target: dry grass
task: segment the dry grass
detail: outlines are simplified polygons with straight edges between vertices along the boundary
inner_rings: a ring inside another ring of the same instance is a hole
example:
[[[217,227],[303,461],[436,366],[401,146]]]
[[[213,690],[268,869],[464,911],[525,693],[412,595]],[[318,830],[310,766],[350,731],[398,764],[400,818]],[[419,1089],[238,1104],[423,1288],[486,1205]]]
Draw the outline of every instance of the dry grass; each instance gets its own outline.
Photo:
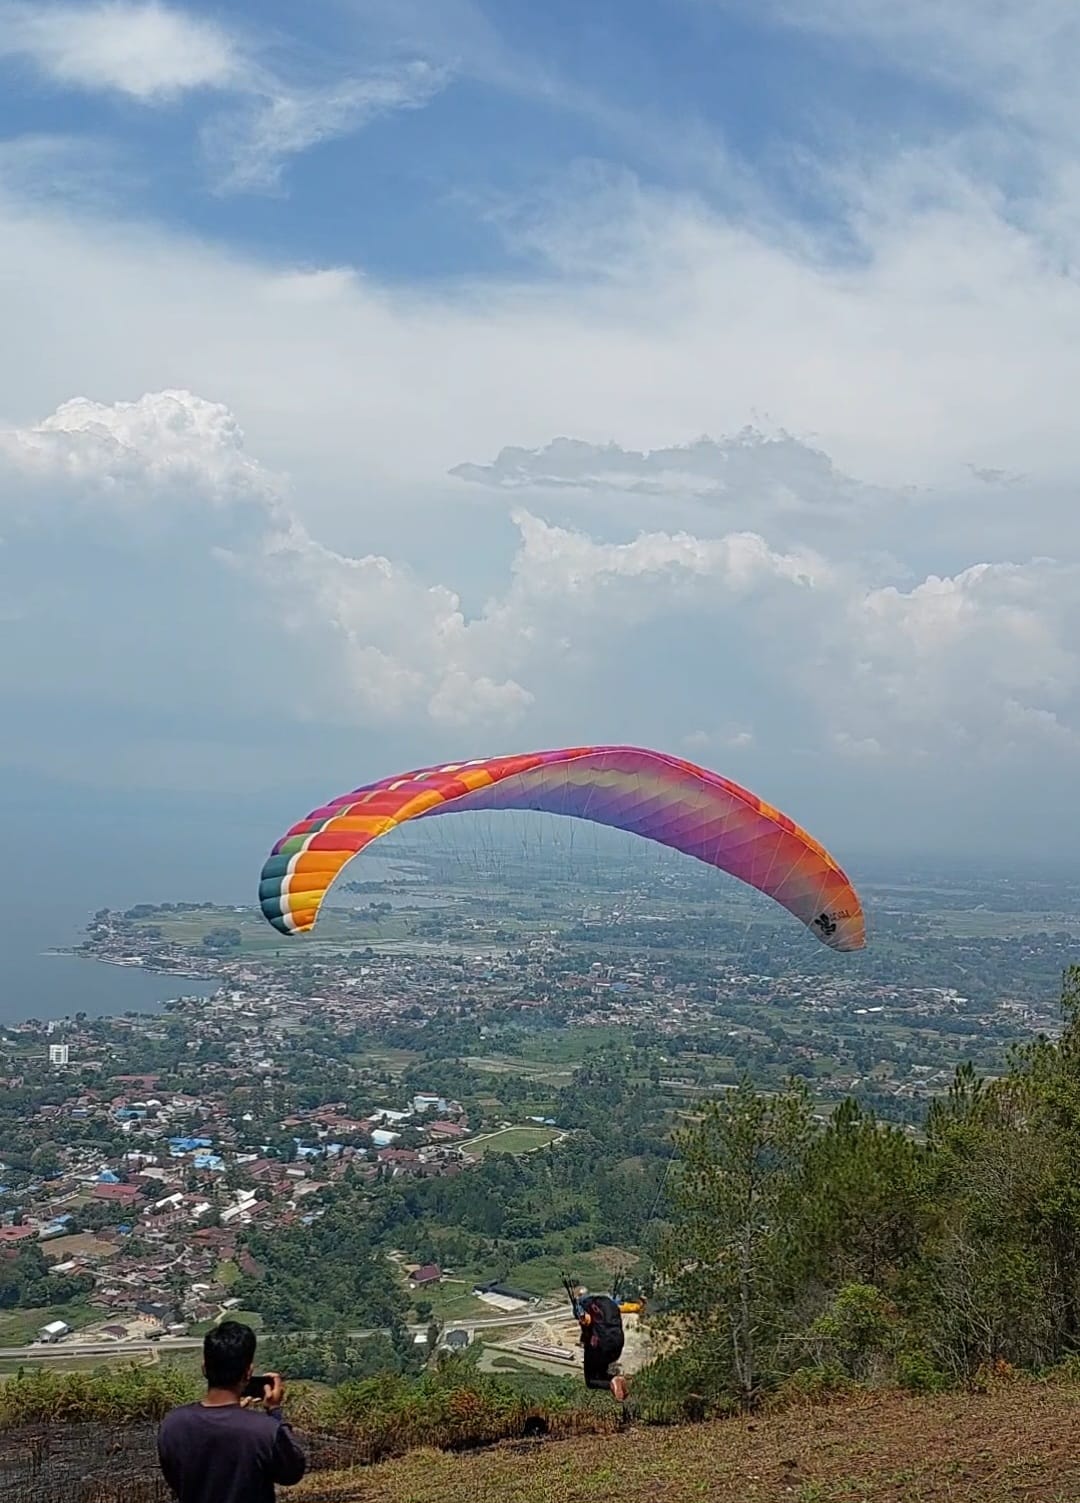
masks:
[[[516,1443],[462,1457],[427,1451],[352,1473],[315,1473],[288,1496],[300,1503],[592,1503],[603,1497],[626,1503],[895,1503],[1056,1503],[1080,1496],[1080,1395],[1075,1388],[1016,1383],[988,1394],[922,1398],[903,1395],[868,1395],[828,1408],[800,1409],[761,1418],[662,1430],[631,1428],[600,1438]]]
[[[109,1259],[115,1257],[121,1250],[119,1244],[102,1239],[91,1233],[75,1233],[51,1239],[42,1244],[42,1251],[49,1260],[63,1261],[76,1255],[94,1259]]]

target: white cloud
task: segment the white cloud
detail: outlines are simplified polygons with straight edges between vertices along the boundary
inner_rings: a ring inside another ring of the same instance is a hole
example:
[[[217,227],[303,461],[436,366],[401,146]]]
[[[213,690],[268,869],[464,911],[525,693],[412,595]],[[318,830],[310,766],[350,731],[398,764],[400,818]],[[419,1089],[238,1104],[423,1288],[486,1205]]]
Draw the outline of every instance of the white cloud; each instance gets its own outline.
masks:
[[[228,603],[239,578],[247,617],[260,620],[270,658],[280,653],[311,665],[288,696],[295,714],[347,723],[430,721],[450,725],[511,725],[535,706],[548,717],[557,703],[558,680],[612,649],[625,625],[681,610],[745,609],[755,597],[774,609],[771,591],[809,589],[829,576],[820,559],[776,552],[754,533],[710,539],[654,531],[622,544],[603,543],[520,511],[515,516],[520,538],[510,577],[479,613],[467,616],[453,587],[426,584],[405,564],[375,553],[351,558],[315,542],[287,502],[283,485],[246,454],[239,426],[226,407],[174,390],[112,405],[72,399],[38,425],[0,434],[0,459],[8,470],[2,530],[13,545],[63,538],[65,547],[140,559],[138,584],[148,563],[177,567],[177,590],[157,600],[169,636],[195,642],[206,604]],[[126,604],[123,585],[101,604],[116,616],[106,633],[130,633],[144,598],[136,591]],[[96,654],[91,620],[76,650],[108,665],[107,653]],[[153,633],[142,639],[145,675],[155,679]],[[109,664],[101,687],[114,696],[122,687]],[[43,601],[38,616],[47,635],[51,602]],[[91,577],[82,586],[93,597],[99,582]],[[34,586],[21,607],[32,609]]]
[[[242,492],[260,495],[272,509],[273,484],[268,476],[244,454],[242,433],[233,415],[221,404],[198,399],[181,390],[148,394],[136,401],[107,405],[80,398],[69,400],[33,427],[0,432],[0,453],[24,473],[41,479],[64,478],[96,489],[62,499],[97,505],[105,494],[111,507],[122,503],[127,511],[150,504],[160,488],[176,486],[173,494],[182,498],[189,484],[195,504],[229,502]]]
[[[695,433],[737,433],[756,412],[763,431],[782,427],[827,453],[838,470],[893,487],[968,479],[968,464],[1028,474],[1034,487],[1070,476],[1080,453],[1068,395],[1080,385],[1080,310],[1068,270],[1048,261],[1041,243],[983,205],[877,218],[866,227],[866,261],[838,269],[806,261],[684,202],[636,209],[623,246],[624,279],[614,287],[569,279],[526,288],[503,281],[460,289],[391,291],[359,276],[322,286],[319,299],[297,299],[297,276],[142,226],[0,206],[0,305],[7,342],[19,337],[23,354],[0,375],[0,409],[30,412],[59,403],[73,387],[120,393],[148,388],[162,368],[180,385],[221,395],[243,418],[260,452],[301,467],[327,459],[338,477],[374,472],[425,487],[464,458],[482,461],[509,443],[536,449],[561,432],[595,445],[615,442],[629,453],[673,449]],[[54,310],[47,323],[26,318],[33,304]],[[4,298],[4,286],[27,288],[24,298]]]
[[[1025,564],[978,564],[950,577],[931,576],[907,592],[890,585],[869,590],[850,605],[845,621],[851,638],[832,690],[851,718],[844,734],[849,745],[868,743],[902,757],[913,753],[950,755],[950,748],[981,760],[1006,761],[1045,740],[1080,747],[1080,565],[1034,560]]]
[[[108,142],[88,135],[35,134],[9,138],[0,142],[0,193],[12,193],[27,202],[62,203],[69,208],[76,204],[101,212],[113,207],[123,193],[141,185],[141,180]]]
[[[954,790],[1034,764],[1047,769],[1049,795],[1080,747],[1080,569],[1043,560],[977,565],[903,586],[873,577],[870,565],[829,561],[813,550],[776,548],[755,532],[706,537],[654,529],[615,543],[517,509],[515,553],[482,606],[466,609],[449,559],[441,582],[431,583],[399,555],[338,552],[311,537],[286,484],[254,459],[229,408],[176,389],[113,405],[71,400],[42,422],[0,434],[0,616],[34,651],[0,655],[0,694],[8,705],[40,700],[84,717],[83,740],[98,745],[107,722],[152,716],[140,738],[124,732],[115,767],[151,786],[159,762],[161,786],[215,772],[205,737],[197,762],[185,761],[159,721],[216,725],[259,740],[259,778],[292,765],[297,736],[400,736],[432,753],[613,737],[678,746],[755,784],[808,755],[816,767],[890,778],[899,809],[925,778]],[[243,756],[223,756],[221,777],[244,779]]]
[[[446,73],[419,59],[394,61],[378,68],[369,65],[343,76],[310,80],[293,58],[269,59],[267,47],[217,22],[155,0],[92,0],[85,4],[57,4],[44,0],[0,0],[0,57],[27,61],[54,84],[86,91],[120,94],[148,106],[166,106],[199,91],[235,99],[236,104],[216,109],[203,123],[201,138],[208,170],[218,192],[264,192],[279,187],[284,161],[333,138],[350,133],[390,111],[424,106],[445,83]],[[19,165],[25,173],[29,165],[24,151]]]
[[[901,6],[886,0],[818,0],[811,6],[796,0],[755,0],[754,11],[799,29],[827,35],[836,47],[866,48],[890,66],[945,83],[959,93],[975,97],[994,114],[1016,126],[1020,121],[1042,132],[1061,130],[1073,136],[1080,124],[1074,103],[1076,62],[1080,54],[1080,16],[1070,0],[1030,0],[1021,8],[1002,0],[952,0],[946,5],[933,0],[908,0]],[[729,8],[744,9],[744,0],[718,0]]]
[[[617,581],[678,580],[681,589],[697,578],[718,582],[733,596],[740,596],[776,579],[805,588],[823,582],[831,572],[824,560],[808,552],[800,554],[778,553],[755,533],[735,533],[717,538],[701,538],[685,533],[643,533],[627,543],[600,543],[581,533],[551,526],[521,509],[513,514],[523,536],[524,552],[515,567],[517,588],[535,599],[547,595],[595,598],[605,587]]]
[[[0,8],[0,56],[25,58],[54,82],[87,90],[119,92],[145,103],[171,101],[192,90],[228,88],[235,83],[241,66],[232,37],[215,22],[151,0],[94,0],[76,4],[48,4],[41,0],[6,0]]]
[[[423,62],[413,62],[383,73],[316,88],[292,89],[268,79],[260,92],[253,92],[248,103],[209,122],[203,132],[203,146],[220,191],[263,191],[279,186],[284,160],[327,140],[355,131],[375,118],[400,109],[424,107],[441,88],[446,77]]]
[[[583,650],[611,652],[626,625],[686,611],[704,622],[720,613],[737,612],[746,651],[761,650],[760,626],[789,616],[806,632],[791,683],[798,683],[808,650],[835,666],[824,703],[877,723],[873,738],[860,726],[836,731],[847,742],[884,744],[881,728],[979,737],[1003,710],[1041,735],[1060,711],[1073,712],[1080,685],[1080,664],[1071,644],[1080,638],[1077,571],[1045,562],[973,566],[952,577],[932,576],[906,592],[891,584],[868,587],[811,552],[778,552],[756,533],[733,533],[711,538],[651,531],[624,543],[603,542],[520,510],[513,515],[521,537],[510,577],[479,614],[468,617],[452,587],[425,584],[406,565],[377,554],[349,558],[314,541],[286,501],[283,485],[246,454],[240,429],[227,408],[176,390],[110,406],[74,399],[35,427],[0,434],[10,479],[4,517],[16,536],[38,526],[83,525],[110,539],[122,524],[124,547],[163,548],[183,529],[211,570],[216,560],[263,590],[256,603],[272,627],[294,637],[314,666],[303,688],[304,713],[380,719],[513,720],[554,687],[553,659]],[[719,744],[748,745],[749,731],[736,725],[710,733]],[[14,476],[30,487],[20,506]],[[216,589],[228,590],[228,574],[218,575]]]
[[[721,441],[706,438],[640,453],[613,443],[595,444],[561,437],[538,449],[504,448],[490,464],[463,463],[452,468],[451,474],[465,481],[507,491],[532,490],[572,490],[604,497],[657,497],[672,502],[690,499],[715,506],[730,520],[776,514],[811,517],[820,522],[856,515],[870,506],[899,499],[855,482],[838,471],[824,452],[783,432],[771,437],[750,426],[732,438]]]
[[[717,731],[696,730],[683,737],[683,747],[691,753],[700,756],[718,749],[747,750],[755,745],[755,737],[752,731],[745,727],[729,726]]]
[[[144,631],[139,673],[127,659],[120,673],[95,643],[94,618],[88,616],[83,640],[72,645],[72,659],[101,672],[99,688],[113,698],[127,690],[133,702],[158,675],[153,656],[165,635],[212,651],[199,622],[208,605],[215,619],[230,609],[239,585],[248,619],[258,623],[273,656],[315,665],[291,688],[288,702],[298,717],[316,716],[346,724],[392,721],[417,715],[452,721],[465,713],[486,724],[530,702],[521,686],[466,672],[459,659],[466,628],[455,595],[444,587],[427,588],[408,568],[380,556],[346,557],[317,544],[289,510],[281,484],[244,452],[242,433],[227,408],[172,390],[112,405],[73,399],[40,424],[0,434],[0,460],[8,471],[0,523],[11,553],[9,587],[16,589],[20,549],[54,537],[58,554],[87,549],[107,568],[120,555],[139,576],[118,584],[102,608],[111,618],[103,635],[136,632],[145,600],[140,588],[146,568],[173,569],[175,586],[155,600],[163,627]],[[39,634],[47,634],[52,601],[44,599],[36,613]],[[233,656],[237,689],[250,677],[250,662]],[[99,581],[89,578],[80,593],[95,596]],[[23,610],[32,609],[33,587],[27,591]],[[220,663],[225,685],[231,682],[227,664]]]

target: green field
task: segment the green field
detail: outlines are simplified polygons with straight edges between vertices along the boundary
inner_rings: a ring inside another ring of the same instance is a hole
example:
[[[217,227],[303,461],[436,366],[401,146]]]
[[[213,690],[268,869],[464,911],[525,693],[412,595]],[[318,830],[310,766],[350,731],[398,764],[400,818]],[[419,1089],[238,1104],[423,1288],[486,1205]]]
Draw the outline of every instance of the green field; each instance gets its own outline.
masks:
[[[249,1326],[257,1332],[263,1330],[263,1317],[257,1312],[239,1309],[225,1311],[222,1315],[213,1319],[195,1323],[189,1327],[191,1336],[201,1336],[223,1320],[233,1320]]]
[[[934,913],[935,928],[955,938],[1013,938],[1042,933],[1066,932],[1072,934],[1080,933],[1080,919],[1076,915],[1024,912],[1001,912],[978,909],[966,910],[942,910]]]
[[[455,951],[488,943],[487,934],[461,930],[450,919],[445,935],[423,933],[424,923],[437,909],[445,913],[445,907],[428,902],[421,906],[395,908],[391,913],[371,914],[362,903],[358,908],[329,904],[323,910],[316,930],[300,939],[284,937],[270,927],[257,910],[222,907],[180,912],[157,912],[132,921],[133,931],[156,930],[160,938],[145,940],[148,951],[162,943],[179,946],[197,955],[203,952],[203,939],[214,930],[233,929],[241,934],[239,948],[212,954],[276,956],[286,963],[336,953],[367,948],[411,951],[448,949]],[[530,926],[508,920],[505,930],[527,931]],[[474,916],[464,904],[453,915],[464,920]]]
[[[432,1306],[433,1317],[444,1324],[484,1317],[493,1313],[491,1308],[472,1294],[475,1279],[466,1277],[459,1282],[452,1279],[436,1285],[410,1292],[413,1304],[413,1311],[410,1318],[418,1322],[420,1318],[415,1312],[417,1304],[426,1302]]]
[[[537,1125],[503,1129],[466,1142],[462,1146],[467,1153],[481,1156],[490,1152],[520,1154],[534,1151],[545,1146],[561,1136],[559,1129]]]
[[[90,1309],[84,1305],[74,1304],[40,1308],[10,1310],[0,1312],[0,1346],[18,1346],[28,1344],[35,1339],[40,1328],[56,1320],[64,1321],[75,1330],[80,1329],[103,1318],[103,1311]]]
[[[557,1297],[564,1298],[563,1281],[564,1272],[578,1283],[597,1291],[610,1290],[616,1271],[635,1262],[633,1257],[610,1248],[598,1248],[589,1252],[536,1258],[510,1265],[501,1275],[500,1282],[539,1298]],[[488,1307],[489,1313],[496,1313]]]
[[[163,1369],[174,1369],[192,1378],[201,1378],[202,1353],[196,1350],[174,1351],[156,1351],[134,1355],[121,1344],[117,1344],[116,1352],[103,1355],[79,1355],[77,1348],[55,1348],[63,1355],[40,1359],[0,1359],[0,1377],[16,1375],[19,1371],[44,1370],[51,1372],[98,1372],[103,1370],[116,1371],[137,1368],[159,1367]]]
[[[158,929],[164,941],[198,952],[202,950],[204,937],[212,931],[225,928],[238,930],[241,936],[240,950],[224,952],[233,955],[278,952],[283,960],[301,959],[320,949],[362,948],[368,945],[407,938],[409,917],[401,914],[387,916],[378,920],[364,918],[354,921],[340,910],[326,909],[316,932],[300,941],[289,940],[272,929],[257,911],[235,911],[231,907],[182,913],[155,914],[136,922],[136,927]]]

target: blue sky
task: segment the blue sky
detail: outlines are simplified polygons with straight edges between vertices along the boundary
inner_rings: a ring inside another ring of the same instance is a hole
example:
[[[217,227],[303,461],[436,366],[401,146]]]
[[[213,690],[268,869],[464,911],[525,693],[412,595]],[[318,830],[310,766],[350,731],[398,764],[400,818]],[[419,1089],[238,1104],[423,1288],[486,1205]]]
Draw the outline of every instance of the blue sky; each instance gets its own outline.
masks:
[[[60,77],[38,31],[8,58],[0,121],[5,136],[63,135],[97,143],[139,212],[241,246],[246,252],[324,264],[346,261],[390,281],[535,272],[539,263],[506,235],[504,217],[519,201],[542,196],[583,162],[724,202],[735,178],[750,177],[789,210],[829,219],[839,206],[816,184],[813,154],[832,138],[855,132],[868,145],[899,131],[924,139],[956,125],[968,112],[962,100],[873,52],[855,52],[707,0],[595,0],[585,7],[572,2],[372,5],[335,0],[301,8],[278,3],[175,9],[187,33],[209,37],[201,64],[147,98],[136,53],[101,88]],[[228,183],[228,149],[269,95],[309,92],[315,100],[375,80],[401,84],[400,104],[365,118],[362,106],[326,116],[325,137],[297,156],[267,146],[242,180]],[[102,17],[119,34],[135,7],[122,5]],[[233,49],[231,72],[221,67],[215,51]],[[46,18],[65,7],[42,4],[28,9]]]
[[[154,799],[248,790],[292,808],[391,765],[586,740],[665,743],[738,777],[840,841],[1037,852],[1080,835],[1072,792],[1080,747],[1080,521],[1073,497],[1080,445],[1072,407],[1080,373],[1080,110],[1074,101],[1080,22],[1066,0],[1037,0],[1015,17],[990,0],[655,0],[329,0],[209,6],[146,0],[0,0],[0,707],[8,772]],[[1033,790],[1031,818],[1003,815],[1018,778]]]

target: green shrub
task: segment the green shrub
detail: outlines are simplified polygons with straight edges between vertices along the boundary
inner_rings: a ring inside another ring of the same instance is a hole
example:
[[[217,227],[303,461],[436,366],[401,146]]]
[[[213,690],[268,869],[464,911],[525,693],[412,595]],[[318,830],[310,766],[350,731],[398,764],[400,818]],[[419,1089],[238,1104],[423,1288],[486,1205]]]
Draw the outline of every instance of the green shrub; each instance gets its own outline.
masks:
[[[944,1391],[951,1386],[949,1379],[934,1363],[931,1357],[921,1350],[907,1350],[898,1354],[895,1365],[896,1377],[901,1387],[917,1393],[935,1393]]]
[[[480,1373],[467,1355],[443,1357],[437,1368],[412,1381],[397,1374],[346,1383],[317,1400],[309,1417],[312,1423],[348,1440],[354,1462],[369,1462],[422,1447],[454,1450],[466,1449],[534,1434],[581,1434],[614,1427],[618,1412],[608,1400],[606,1408],[589,1403],[587,1396],[552,1393],[535,1399],[500,1378]]]
[[[771,1406],[780,1408],[796,1403],[825,1403],[832,1399],[849,1395],[859,1387],[838,1363],[826,1362],[797,1369],[779,1384],[771,1400]]]
[[[170,1368],[110,1370],[104,1367],[87,1373],[59,1373],[46,1368],[20,1370],[16,1375],[0,1385],[0,1427],[39,1422],[90,1421],[108,1423],[156,1422],[173,1406],[194,1400],[201,1390],[194,1380]]]
[[[848,1284],[839,1289],[824,1312],[812,1323],[807,1333],[807,1340],[817,1359],[812,1366],[826,1370],[836,1369],[857,1382],[881,1381],[891,1369],[897,1351],[903,1341],[903,1330],[897,1308],[876,1286],[864,1284]]]
[[[724,1416],[735,1412],[738,1406],[725,1381],[726,1373],[717,1369],[715,1365],[686,1349],[681,1349],[653,1361],[635,1377],[632,1390],[635,1417],[648,1424],[677,1424]]]

